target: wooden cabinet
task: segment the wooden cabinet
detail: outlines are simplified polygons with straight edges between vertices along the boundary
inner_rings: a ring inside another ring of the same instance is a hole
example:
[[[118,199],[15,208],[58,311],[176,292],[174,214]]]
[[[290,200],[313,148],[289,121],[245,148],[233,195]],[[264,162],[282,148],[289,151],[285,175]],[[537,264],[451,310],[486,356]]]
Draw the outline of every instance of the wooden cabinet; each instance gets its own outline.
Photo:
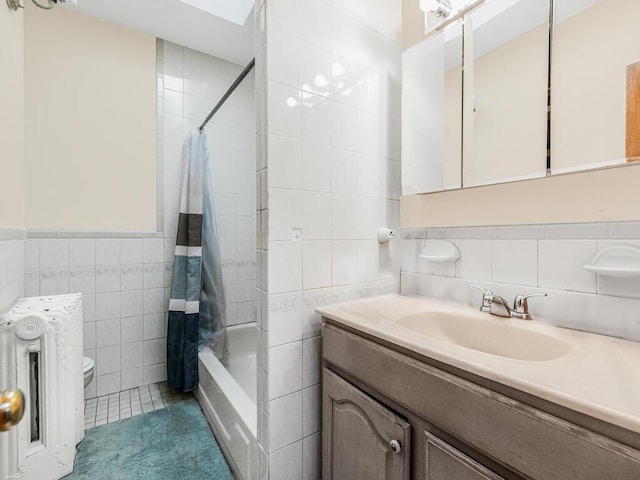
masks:
[[[374,337],[327,322],[323,331],[324,392],[323,416],[323,467],[325,480],[391,479],[434,480],[640,480],[640,435],[524,394],[478,377],[465,376],[465,372],[377,341]],[[393,439],[398,439],[403,447],[400,455],[393,453],[388,443]]]
[[[428,432],[425,432],[425,471],[424,480],[504,480],[503,478],[462,453],[449,444]]]
[[[325,369],[323,383],[324,388],[323,411],[323,480],[410,480],[410,439],[411,427],[407,422],[330,371]]]

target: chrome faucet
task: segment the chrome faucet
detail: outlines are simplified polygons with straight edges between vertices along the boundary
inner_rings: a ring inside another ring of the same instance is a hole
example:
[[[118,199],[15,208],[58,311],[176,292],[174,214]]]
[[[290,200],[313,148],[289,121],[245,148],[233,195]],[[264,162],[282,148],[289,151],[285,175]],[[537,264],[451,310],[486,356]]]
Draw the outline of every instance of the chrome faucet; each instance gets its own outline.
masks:
[[[490,290],[486,290],[478,285],[472,284],[468,284],[468,286],[479,290],[483,293],[482,302],[480,309],[481,311],[489,313],[493,315],[504,317],[511,317],[511,310],[506,299],[505,298],[495,294]]]
[[[501,317],[511,317],[526,320],[531,320],[532,318],[528,310],[528,299],[532,297],[546,297],[548,293],[523,295],[516,295],[513,308],[510,308],[508,302],[504,297],[497,295],[490,290],[486,290],[478,285],[472,284],[468,284],[468,286],[480,290],[483,294],[480,310]]]

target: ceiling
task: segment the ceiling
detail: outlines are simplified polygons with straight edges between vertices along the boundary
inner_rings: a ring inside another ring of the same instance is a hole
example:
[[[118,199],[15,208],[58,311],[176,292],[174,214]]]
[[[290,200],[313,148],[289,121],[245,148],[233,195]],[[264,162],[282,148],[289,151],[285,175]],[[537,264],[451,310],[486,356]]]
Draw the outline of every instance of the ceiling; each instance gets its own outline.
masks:
[[[78,0],[77,6],[68,1],[65,7],[127,27],[242,65],[247,64],[254,55],[253,30],[254,25],[251,0],[192,0],[188,2],[177,0]],[[217,15],[209,13],[215,11]]]

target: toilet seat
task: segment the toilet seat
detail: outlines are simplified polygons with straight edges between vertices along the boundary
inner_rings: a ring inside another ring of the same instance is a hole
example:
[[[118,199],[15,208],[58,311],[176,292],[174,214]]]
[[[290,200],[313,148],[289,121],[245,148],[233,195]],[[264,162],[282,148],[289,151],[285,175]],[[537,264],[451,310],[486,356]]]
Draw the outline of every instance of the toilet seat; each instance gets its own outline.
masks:
[[[84,375],[94,369],[94,360],[89,357],[83,356],[83,361],[82,368]]]

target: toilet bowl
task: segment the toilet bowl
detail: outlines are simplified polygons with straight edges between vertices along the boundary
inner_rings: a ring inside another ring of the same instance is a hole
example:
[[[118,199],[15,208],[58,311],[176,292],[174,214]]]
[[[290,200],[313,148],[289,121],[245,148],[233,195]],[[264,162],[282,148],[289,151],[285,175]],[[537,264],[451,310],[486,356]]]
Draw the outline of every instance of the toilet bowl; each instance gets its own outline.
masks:
[[[84,384],[84,388],[90,383],[93,378],[94,372],[94,362],[91,358],[84,356],[83,359],[83,368]]]

